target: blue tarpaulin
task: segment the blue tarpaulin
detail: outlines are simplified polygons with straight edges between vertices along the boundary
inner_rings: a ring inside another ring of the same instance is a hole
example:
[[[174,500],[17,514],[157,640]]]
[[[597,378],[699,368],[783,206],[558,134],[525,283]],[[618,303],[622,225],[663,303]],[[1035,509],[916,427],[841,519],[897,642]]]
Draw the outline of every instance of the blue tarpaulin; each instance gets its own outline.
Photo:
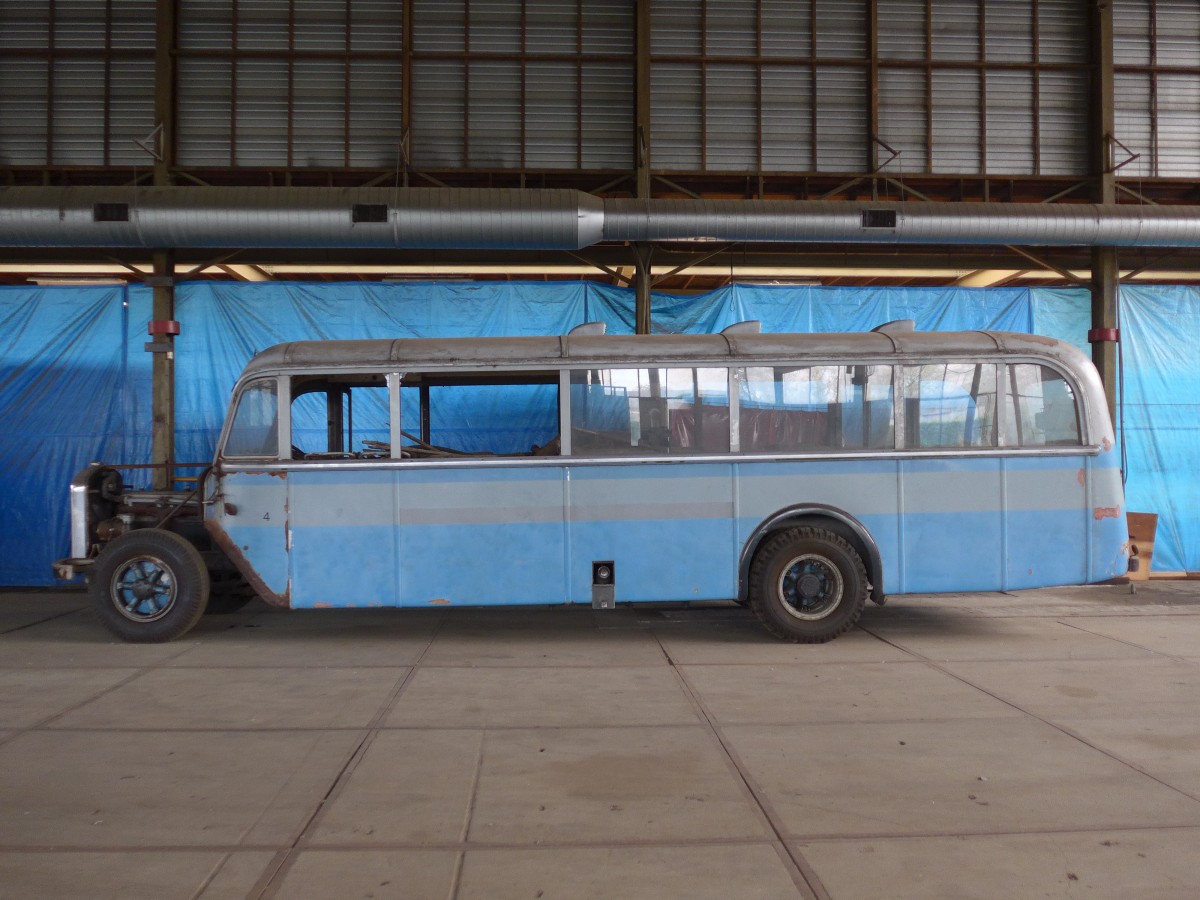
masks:
[[[150,355],[143,350],[151,306],[150,289],[135,287],[0,287],[0,585],[53,585],[50,563],[68,552],[67,486],[73,474],[89,461],[150,462]],[[252,353],[279,342],[296,339],[561,334],[583,321],[605,321],[610,333],[632,333],[635,301],[631,290],[589,283],[196,283],[177,287],[176,314],[184,329],[176,344],[177,459],[206,462],[211,456],[233,383]],[[1189,287],[1137,287],[1122,288],[1129,508],[1160,513],[1155,568],[1200,570],[1200,509],[1196,472],[1200,464],[1200,370],[1191,353],[1200,332],[1200,293]],[[1082,289],[939,289],[760,286],[737,285],[690,297],[653,296],[654,331],[711,333],[739,320],[760,319],[766,332],[864,331],[892,319],[913,318],[919,330],[999,329],[1052,335],[1085,348],[1091,299]]]

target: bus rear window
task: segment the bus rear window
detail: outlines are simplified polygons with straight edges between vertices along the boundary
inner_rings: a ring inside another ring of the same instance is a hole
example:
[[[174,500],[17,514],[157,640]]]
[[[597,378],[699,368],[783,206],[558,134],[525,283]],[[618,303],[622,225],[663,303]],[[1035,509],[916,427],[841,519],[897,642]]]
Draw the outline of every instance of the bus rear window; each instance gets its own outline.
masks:
[[[741,451],[784,453],[866,449],[890,449],[894,447],[894,408],[892,396],[892,367],[884,365],[823,365],[802,366],[749,367],[740,371],[740,447]]]
[[[1008,433],[1017,446],[1070,446],[1080,444],[1079,418],[1074,393],[1061,374],[1048,367],[1035,364],[1018,364],[1008,366],[1008,394],[1007,421]]]

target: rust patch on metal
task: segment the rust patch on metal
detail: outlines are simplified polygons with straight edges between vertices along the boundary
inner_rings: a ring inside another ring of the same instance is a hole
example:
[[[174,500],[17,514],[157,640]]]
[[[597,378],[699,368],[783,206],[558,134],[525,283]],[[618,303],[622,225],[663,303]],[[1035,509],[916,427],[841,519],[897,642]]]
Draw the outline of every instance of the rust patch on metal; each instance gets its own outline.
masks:
[[[448,606],[452,604],[448,599],[442,598],[436,598],[429,601],[430,605]]]
[[[270,605],[281,608],[290,608],[290,587],[282,594],[274,593],[255,572],[249,564],[242,552],[224,532],[218,528],[214,520],[204,519],[204,525],[214,543],[229,559],[257,595]]]
[[[1077,480],[1081,487],[1086,485],[1086,471],[1084,468],[1080,468],[1077,473]]]
[[[1102,439],[1102,449],[1106,452],[1112,449],[1112,442],[1106,437]]]
[[[287,471],[269,471],[267,473],[269,477],[278,478],[285,480],[287,479]]]
[[[1039,335],[1031,334],[1023,334],[1021,337],[1030,341],[1048,346],[1053,346],[1058,343],[1055,339]]]
[[[334,608],[332,604],[327,602],[316,602],[313,604],[313,608],[322,609],[330,609]]]
[[[1094,519],[1098,521],[1107,518],[1117,518],[1120,512],[1119,507],[1098,507],[1094,509]]]

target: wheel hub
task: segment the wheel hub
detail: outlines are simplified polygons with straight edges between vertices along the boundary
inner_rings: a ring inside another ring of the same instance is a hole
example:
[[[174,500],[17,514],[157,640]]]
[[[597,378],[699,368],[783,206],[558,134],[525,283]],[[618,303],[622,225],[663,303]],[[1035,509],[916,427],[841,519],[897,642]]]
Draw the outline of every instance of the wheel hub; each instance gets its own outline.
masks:
[[[176,585],[170,569],[162,560],[148,556],[132,558],[118,567],[112,576],[111,593],[115,608],[125,617],[136,622],[145,622],[157,620],[167,614],[173,606],[176,598]]]
[[[797,591],[804,600],[810,600],[816,598],[820,593],[822,586],[822,579],[817,575],[809,572],[802,575],[797,582]]]
[[[787,612],[798,619],[815,620],[824,618],[833,612],[842,601],[843,581],[840,571],[833,561],[821,555],[811,553],[795,557],[782,570],[778,584],[779,595]]]

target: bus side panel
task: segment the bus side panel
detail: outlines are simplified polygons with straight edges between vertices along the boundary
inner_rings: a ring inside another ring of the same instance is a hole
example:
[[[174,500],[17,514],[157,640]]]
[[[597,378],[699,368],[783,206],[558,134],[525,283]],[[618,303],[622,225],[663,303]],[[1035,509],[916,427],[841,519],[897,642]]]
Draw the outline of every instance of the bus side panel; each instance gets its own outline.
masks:
[[[431,466],[426,468],[398,469],[397,502],[399,513],[399,577],[400,601],[402,606],[459,605],[474,606],[560,603],[566,600],[564,500],[564,469],[560,467],[501,467],[456,468]]]
[[[351,469],[304,469],[297,467],[288,474],[292,603],[293,608],[396,606],[398,598],[395,522],[394,471]]]
[[[1088,580],[1088,533],[1090,512],[1087,508],[1086,476],[1089,457],[1079,456],[1005,458],[1006,530],[1006,590],[1084,583]]]
[[[1129,535],[1120,466],[1119,452],[1113,448],[1090,460],[1089,473],[1091,492],[1091,507],[1088,517],[1091,533],[1091,553],[1089,563],[1089,580],[1095,582],[1126,575],[1128,570]]]
[[[898,592],[902,574],[900,565],[898,503],[898,461],[886,459],[860,460],[849,459],[834,461],[757,462],[745,461],[738,465],[736,483],[738,494],[738,550],[744,547],[754,531],[764,520],[785,509],[806,504],[822,504],[850,514],[861,523],[878,547],[883,565],[883,582],[887,593]]]
[[[902,581],[891,593],[925,593],[998,590],[1003,588],[1002,523],[1001,459],[994,457],[955,457],[901,460],[901,550],[903,557]]]
[[[662,464],[621,464],[573,467],[569,472],[568,503],[570,554],[570,601],[578,603],[591,603],[593,562],[613,561],[615,574],[615,597],[618,602],[728,599],[736,596],[738,547],[734,547],[732,464],[687,463],[678,460]]]
[[[259,580],[274,594],[285,598],[289,592],[289,578],[287,538],[287,479],[275,474],[235,472],[227,472],[220,476],[219,493],[209,512],[217,529],[222,532]]]

